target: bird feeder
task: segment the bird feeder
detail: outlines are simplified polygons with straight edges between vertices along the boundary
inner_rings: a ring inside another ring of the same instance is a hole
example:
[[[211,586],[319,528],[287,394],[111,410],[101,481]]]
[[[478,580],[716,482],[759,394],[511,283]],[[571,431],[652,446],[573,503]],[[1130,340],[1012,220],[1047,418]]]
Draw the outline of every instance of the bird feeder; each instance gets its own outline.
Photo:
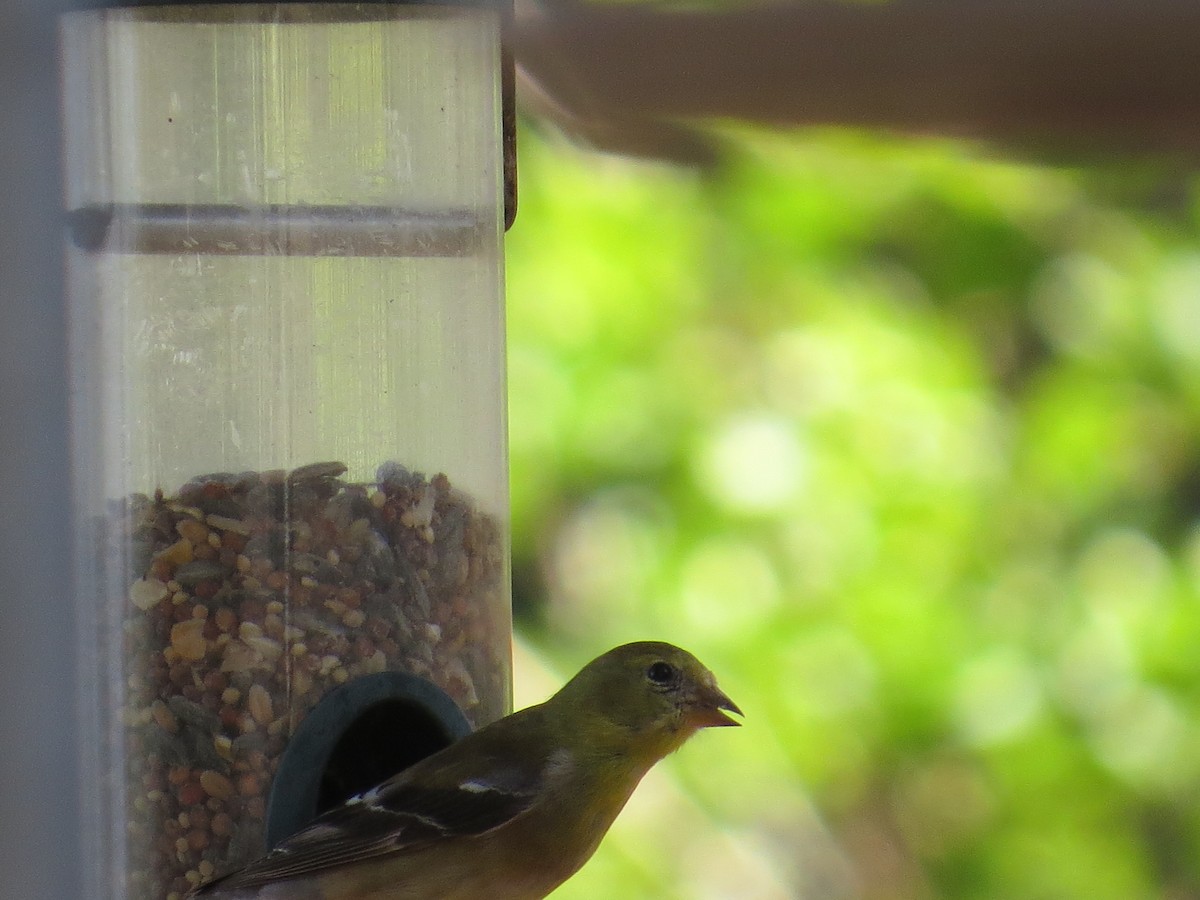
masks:
[[[246,863],[320,812],[509,710],[511,657],[502,263],[506,186],[500,11],[475,5],[239,4],[108,7],[68,14],[62,21],[68,205],[73,453],[79,600],[83,624],[88,784],[98,785],[87,813],[89,897],[175,900],[205,878]]]

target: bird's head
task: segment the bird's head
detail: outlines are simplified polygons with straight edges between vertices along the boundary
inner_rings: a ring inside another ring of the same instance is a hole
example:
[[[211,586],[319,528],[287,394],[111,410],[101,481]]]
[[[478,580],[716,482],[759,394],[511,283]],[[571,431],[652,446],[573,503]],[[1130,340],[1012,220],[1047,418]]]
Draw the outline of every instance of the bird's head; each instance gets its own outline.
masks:
[[[589,663],[560,691],[559,698],[587,708],[613,728],[639,734],[647,745],[662,753],[675,749],[697,730],[708,727],[739,725],[726,712],[741,714],[741,710],[719,689],[712,673],[687,651],[664,642],[638,642],[619,646]]]

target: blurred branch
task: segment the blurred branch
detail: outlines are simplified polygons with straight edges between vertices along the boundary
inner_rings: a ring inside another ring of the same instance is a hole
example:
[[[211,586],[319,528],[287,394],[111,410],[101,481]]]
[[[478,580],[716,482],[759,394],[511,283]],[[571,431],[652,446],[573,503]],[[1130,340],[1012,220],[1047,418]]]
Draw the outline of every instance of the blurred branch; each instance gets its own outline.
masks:
[[[1178,0],[1020,0],[898,0],[892,3],[864,5],[830,2],[710,11],[622,5],[578,5],[519,13],[508,39],[521,67],[527,101],[603,147],[668,155],[680,132],[672,120],[733,119],[780,125],[851,125],[987,139],[1001,143],[1049,148],[1195,154],[1200,148],[1200,4]]]

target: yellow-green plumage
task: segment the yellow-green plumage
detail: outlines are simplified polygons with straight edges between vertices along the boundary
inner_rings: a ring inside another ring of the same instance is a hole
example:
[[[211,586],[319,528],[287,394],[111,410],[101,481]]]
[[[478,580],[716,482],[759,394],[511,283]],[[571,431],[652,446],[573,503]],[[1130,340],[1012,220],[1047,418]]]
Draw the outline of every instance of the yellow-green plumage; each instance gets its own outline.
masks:
[[[688,652],[662,642],[641,642],[620,646],[592,661],[548,701],[503,718],[420,762],[364,795],[325,815],[254,864],[199,889],[194,896],[202,900],[533,900],[546,896],[587,861],[647,770],[703,727],[738,724],[722,711],[741,712],[718,688],[713,675]]]

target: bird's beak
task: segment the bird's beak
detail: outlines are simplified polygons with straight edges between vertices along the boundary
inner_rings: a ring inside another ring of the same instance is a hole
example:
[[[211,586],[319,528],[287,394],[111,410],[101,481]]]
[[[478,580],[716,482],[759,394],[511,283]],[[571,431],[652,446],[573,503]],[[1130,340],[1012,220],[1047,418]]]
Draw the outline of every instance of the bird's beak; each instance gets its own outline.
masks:
[[[688,717],[697,728],[739,726],[741,723],[729,717],[724,711],[732,712],[740,716],[744,715],[738,706],[714,684],[699,687],[693,699]]]

